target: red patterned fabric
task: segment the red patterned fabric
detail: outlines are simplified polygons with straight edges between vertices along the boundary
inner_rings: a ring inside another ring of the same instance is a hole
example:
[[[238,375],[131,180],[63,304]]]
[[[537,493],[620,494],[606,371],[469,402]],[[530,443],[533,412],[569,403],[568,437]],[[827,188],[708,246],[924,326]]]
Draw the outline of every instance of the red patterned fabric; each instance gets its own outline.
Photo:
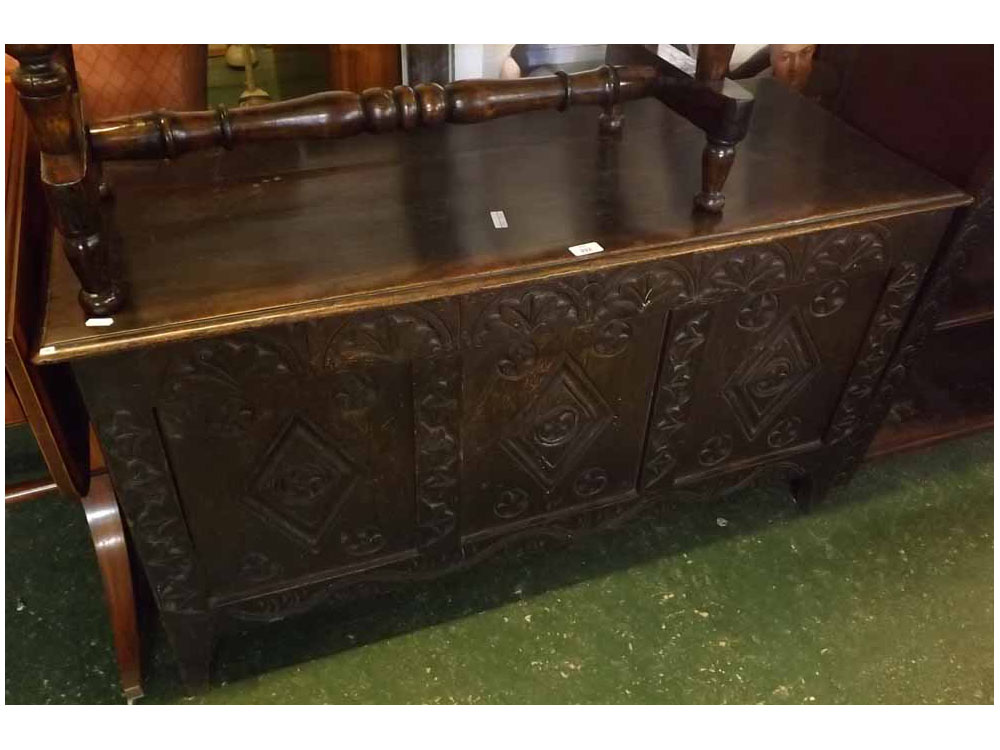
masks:
[[[206,50],[204,45],[111,44],[99,45],[73,45],[75,65],[86,118],[91,121],[119,115],[142,112],[160,108],[182,110],[203,109],[205,105]]]

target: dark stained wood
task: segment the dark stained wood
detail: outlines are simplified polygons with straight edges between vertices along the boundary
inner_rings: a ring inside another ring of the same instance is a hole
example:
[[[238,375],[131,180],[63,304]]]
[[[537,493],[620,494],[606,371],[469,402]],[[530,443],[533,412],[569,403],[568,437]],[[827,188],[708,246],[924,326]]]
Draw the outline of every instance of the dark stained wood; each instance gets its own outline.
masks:
[[[957,213],[922,294],[916,320],[911,326],[933,342],[907,371],[907,377],[898,384],[893,393],[892,414],[896,417],[883,425],[873,444],[870,455],[884,455],[895,450],[906,450],[989,427],[993,424],[993,331],[992,308],[975,315],[957,313],[949,306],[968,259],[993,252],[994,223],[992,170],[990,166],[987,183],[980,186],[973,204]]]
[[[725,200],[722,191],[735,158],[735,146],[729,143],[710,140],[703,149],[702,164],[702,190],[696,197],[696,205],[711,212],[720,212],[724,206]],[[696,79],[702,81],[722,81],[726,76],[735,45],[707,45],[699,45],[696,73]]]
[[[655,68],[660,76],[656,94],[660,100],[702,129],[707,136],[702,158],[702,189],[694,197],[695,208],[711,213],[720,213],[726,204],[723,189],[735,156],[735,147],[747,134],[754,103],[753,97],[743,87],[723,77],[733,50],[733,45],[700,45],[699,58],[693,71],[676,67],[662,60],[652,51],[640,45],[611,45],[608,50],[608,62],[647,64]]]
[[[187,680],[206,678],[215,634],[238,623],[278,620],[330,600],[372,593],[392,584],[458,570],[518,541],[541,538],[571,539],[652,510],[663,500],[717,496],[775,476],[790,481],[803,505],[819,502],[831,483],[848,480],[889,405],[884,374],[907,366],[894,354],[950,211],[934,210],[750,243],[556,276],[541,273],[522,283],[405,306],[389,297],[370,311],[330,316],[74,361],[128,521]]]
[[[725,202],[722,190],[734,157],[734,146],[746,136],[754,99],[743,87],[720,77],[733,50],[727,45],[706,45],[700,74],[691,66],[667,62],[642,45],[610,45],[605,58],[615,64],[573,74],[557,71],[554,76],[513,80],[472,80],[449,83],[366,89],[359,94],[343,91],[322,93],[278,103],[249,106],[233,112],[222,104],[213,112],[173,112],[164,110],[103,121],[86,128],[73,71],[72,50],[60,45],[9,45],[7,49],[21,64],[14,73],[15,87],[35,130],[43,154],[42,174],[63,250],[80,282],[79,301],[87,315],[104,317],[123,307],[125,297],[116,254],[112,252],[113,233],[108,204],[110,185],[104,177],[99,159],[173,158],[187,152],[221,146],[229,149],[246,142],[314,138],[335,138],[452,123],[481,123],[500,117],[547,109],[565,110],[573,105],[601,105],[598,123],[602,136],[619,136],[623,125],[622,103],[652,95],[706,132],[708,144],[703,153],[702,189],[693,199],[696,208],[709,213],[720,213]]]
[[[562,110],[575,105],[598,105],[608,107],[652,94],[657,77],[650,67],[603,67],[592,71],[518,80],[469,80],[440,85],[397,86],[392,89],[370,88],[359,93],[335,91],[231,111],[224,107],[212,112],[181,113],[164,111],[108,120],[90,125],[90,138],[96,157],[103,159],[171,158],[196,150],[217,146],[230,148],[247,143],[304,138],[343,138],[365,133],[381,133],[454,123],[480,123],[499,117],[546,109]]]
[[[942,301],[945,310],[938,324],[938,329],[961,327],[992,319],[993,315],[994,226],[993,152],[989,151],[982,163],[983,169],[969,182],[969,189],[974,192],[975,200],[956,220],[961,226],[956,232],[955,242],[960,244],[953,250],[962,254],[961,262],[953,264],[949,270],[952,275],[947,299]]]
[[[991,321],[975,325],[962,326],[954,331],[933,333],[911,369],[910,381],[894,402],[893,407],[867,452],[866,458],[875,458],[903,451],[926,447],[945,440],[992,428],[994,423],[993,360],[993,329]]]
[[[101,209],[99,168],[91,162],[78,94],[68,70],[61,64],[62,52],[59,45],[7,45],[6,50],[21,63],[11,76],[20,102],[27,114],[41,153],[41,174],[46,196],[53,209],[52,217],[63,238],[62,247],[80,282],[79,303],[88,314],[98,316],[114,313],[123,303],[124,297],[112,263],[107,222]]]
[[[930,286],[936,289],[934,303],[940,313],[931,349],[947,354],[941,364],[923,357],[912,370],[912,380],[897,391],[894,412],[899,418],[913,412],[912,423],[887,423],[875,442],[879,456],[896,447],[907,448],[993,424],[992,401],[961,396],[981,388],[984,372],[992,373],[992,346],[977,345],[974,353],[963,350],[974,341],[991,341],[981,328],[992,329],[994,272],[993,191],[993,47],[989,45],[835,45],[822,47],[820,52],[839,68],[843,81],[835,110],[841,117],[895,151],[976,195],[976,203],[956,217],[955,240],[940,255]],[[942,399],[941,392],[949,392],[954,396]],[[974,335],[963,330],[971,325]]]
[[[703,81],[719,81],[726,77],[729,69],[729,65],[735,46],[731,44],[702,44],[698,46],[696,74],[697,79]]]
[[[92,482],[88,494],[81,499],[86,516],[99,566],[114,639],[114,646],[124,695],[130,701],[142,697],[140,649],[130,568],[124,530],[110,478],[106,474],[96,477]]]
[[[705,146],[702,156],[702,188],[695,198],[696,205],[708,211],[717,213],[721,211],[725,204],[725,198],[722,191],[735,159],[735,148],[731,145],[709,141]]]
[[[106,168],[114,183],[123,255],[134,304],[116,315],[113,327],[85,328],[75,304],[75,280],[58,252],[54,252],[41,346],[40,363],[316,316],[429,299],[476,289],[504,286],[539,275],[572,275],[584,265],[594,270],[853,222],[961,204],[965,195],[838,124],[834,118],[771,81],[758,82],[755,126],[741,147],[747,156],[732,167],[728,211],[718,218],[692,214],[687,197],[700,180],[701,131],[651,100],[626,104],[630,137],[612,141],[595,140],[593,118],[586,112],[544,113],[495,121],[471,128],[356,139],[349,146],[327,142],[248,147],[242,151],[197,153],[171,163],[114,163]],[[566,248],[587,241],[599,241],[606,251],[578,260]],[[509,229],[493,229],[491,210],[505,210]]]
[[[545,109],[563,110],[572,105],[595,104],[605,109],[599,121],[602,134],[618,134],[622,127],[621,103],[653,95],[704,130],[713,149],[706,152],[706,163],[712,166],[704,181],[711,189],[695,198],[696,208],[719,213],[724,203],[721,190],[736,144],[746,135],[753,99],[743,87],[722,79],[733,45],[705,45],[700,71],[677,68],[641,45],[610,46],[606,55],[611,62],[634,61],[635,65],[619,64],[573,74],[557,71],[554,76],[511,80],[466,80],[440,85],[430,84],[365,89],[359,96],[342,90],[231,113],[224,105],[215,112],[181,113],[162,111],[97,123],[89,131],[95,154],[102,159],[175,157],[188,151],[220,145],[230,148],[247,141],[311,137],[336,138],[446,123],[477,123],[504,116]]]
[[[657,511],[661,503],[702,502],[762,482],[786,481],[802,508],[821,502],[830,486],[850,479],[938,315],[925,286],[953,211],[970,197],[886,151],[779,84],[758,83],[756,124],[732,170],[726,215],[694,214],[684,196],[698,176],[703,133],[652,100],[626,104],[629,138],[596,140],[587,113],[500,119],[477,128],[355,140],[349,150],[327,142],[230,153],[206,152],[175,162],[112,166],[136,304],[105,330],[86,329],[74,314],[72,277],[54,254],[42,360],[70,360],[99,434],[123,512],[186,681],[206,680],[216,635],[466,568],[508,547],[574,539]],[[601,242],[605,251],[577,259],[566,248],[587,241]],[[489,211],[504,210],[509,227],[495,230]]]

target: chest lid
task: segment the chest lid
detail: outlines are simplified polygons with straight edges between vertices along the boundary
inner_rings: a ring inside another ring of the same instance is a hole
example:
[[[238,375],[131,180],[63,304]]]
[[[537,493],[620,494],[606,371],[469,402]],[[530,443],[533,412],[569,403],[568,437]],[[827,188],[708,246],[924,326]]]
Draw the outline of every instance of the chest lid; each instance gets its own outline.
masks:
[[[491,287],[692,252],[709,252],[739,244],[912,213],[945,209],[967,203],[966,194],[884,148],[776,82],[766,79],[751,83],[756,99],[753,121],[726,184],[727,204],[721,217],[691,211],[691,195],[699,186],[703,133],[654,99],[625,104],[625,127],[620,140],[599,139],[595,112],[586,110],[529,114],[475,125],[334,141],[292,142],[189,154],[173,162],[122,162],[105,165],[113,189],[116,235],[129,301],[108,326],[88,327],[76,300],[78,286],[54,234],[46,302],[36,362],[53,362],[275,323],[443,297]],[[597,242],[604,251],[576,256],[569,247]]]

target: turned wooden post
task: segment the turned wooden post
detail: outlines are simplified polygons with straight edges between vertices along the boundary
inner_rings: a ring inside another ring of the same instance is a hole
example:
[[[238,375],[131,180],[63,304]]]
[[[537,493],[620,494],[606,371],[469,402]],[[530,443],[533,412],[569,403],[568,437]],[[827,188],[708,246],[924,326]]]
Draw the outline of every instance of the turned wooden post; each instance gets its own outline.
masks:
[[[20,67],[13,72],[12,79],[20,101],[26,112],[39,146],[42,180],[56,226],[62,236],[65,253],[81,284],[79,302],[89,316],[105,316],[120,308],[124,300],[120,286],[113,277],[109,257],[108,234],[101,208],[99,171],[91,162],[79,100],[70,72],[57,60],[61,45],[7,45],[5,50],[19,61]]]
[[[725,197],[722,191],[735,158],[735,143],[708,135],[702,155],[702,189],[694,198],[696,208],[713,213],[721,213],[725,204]],[[699,44],[695,79],[707,83],[721,82],[726,76],[735,45]]]

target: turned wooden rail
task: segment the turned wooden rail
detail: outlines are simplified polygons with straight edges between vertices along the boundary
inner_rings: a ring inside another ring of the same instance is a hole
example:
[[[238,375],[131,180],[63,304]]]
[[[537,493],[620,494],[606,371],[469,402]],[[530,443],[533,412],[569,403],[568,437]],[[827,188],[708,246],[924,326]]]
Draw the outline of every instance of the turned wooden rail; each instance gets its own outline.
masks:
[[[622,128],[618,104],[653,95],[659,77],[650,66],[604,66],[590,71],[516,80],[463,80],[443,86],[437,84],[401,85],[390,89],[373,88],[361,92],[326,92],[280,102],[230,110],[224,103],[213,111],[191,112],[156,111],[95,123],[89,129],[93,152],[98,159],[173,158],[194,150],[220,146],[231,149],[243,143],[300,138],[343,138],[357,135],[437,126],[446,123],[477,123],[509,115],[548,109],[564,110],[571,106],[596,105],[605,108],[600,118],[601,132],[612,133]]]
[[[86,126],[72,73],[73,66],[65,45],[7,45],[6,50],[21,62],[12,79],[37,136],[42,154],[42,178],[68,258],[81,283],[80,304],[88,315],[109,315],[124,303],[121,280],[115,279],[109,258],[107,212],[102,211],[99,196],[104,193],[99,166],[102,160],[174,158],[195,150],[282,139],[337,138],[453,123],[476,123],[514,114],[583,105],[600,106],[599,129],[603,135],[617,136],[622,130],[622,102],[654,96],[706,132],[707,140],[702,159],[702,187],[695,197],[696,208],[718,214],[724,206],[723,188],[735,155],[735,146],[747,132],[753,100],[748,92],[724,77],[734,45],[701,45],[696,63],[683,55],[668,62],[640,45],[610,45],[604,66],[584,72],[514,80],[464,80],[445,85],[427,84],[351,92],[328,92],[277,103],[234,109],[222,105],[213,110],[197,112],[159,111],[107,120]]]

